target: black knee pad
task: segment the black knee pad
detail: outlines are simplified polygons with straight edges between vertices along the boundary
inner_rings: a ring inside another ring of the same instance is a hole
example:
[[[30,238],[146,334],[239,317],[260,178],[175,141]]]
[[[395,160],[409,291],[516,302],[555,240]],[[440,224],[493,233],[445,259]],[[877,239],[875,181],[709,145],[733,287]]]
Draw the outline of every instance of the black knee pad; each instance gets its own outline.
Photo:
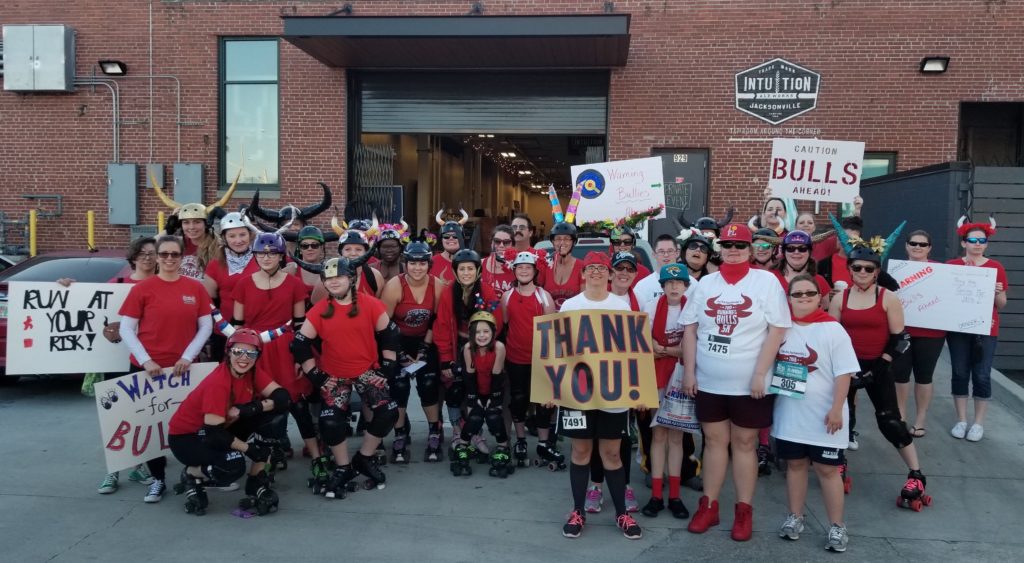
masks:
[[[403,371],[400,371],[389,383],[389,394],[399,407],[403,408],[407,408],[411,387],[408,374]]]
[[[484,413],[484,417],[489,430],[499,444],[508,440],[507,431],[505,428],[505,420],[503,415],[503,411],[500,405],[499,406],[487,408]]]
[[[260,422],[257,427],[257,431],[262,437],[270,439],[282,439],[287,437],[287,412],[281,412],[271,411],[262,414],[260,418]]]
[[[446,387],[445,394],[445,402],[447,406],[456,408],[461,407],[463,401],[465,397],[465,384],[460,379],[452,382],[450,386]]]
[[[512,388],[510,397],[509,408],[511,415],[512,421],[519,423],[525,422],[527,412],[529,404],[529,397],[525,389],[516,388]]]
[[[314,438],[316,437],[316,429],[309,408],[309,403],[305,399],[301,399],[290,404],[289,409],[299,431],[300,435],[303,440]]]
[[[366,432],[378,438],[384,438],[390,433],[397,421],[399,416],[398,407],[395,401],[390,401],[386,404],[372,408],[372,418],[368,423],[366,427]]]
[[[889,411],[883,411],[876,414],[877,423],[879,429],[882,434],[892,445],[898,449],[904,448],[912,443],[912,438],[906,425],[901,419],[897,412]]]
[[[427,407],[438,404],[440,394],[438,376],[437,372],[429,365],[421,369],[416,375],[416,387],[422,406]]]
[[[477,434],[481,429],[485,422],[485,412],[477,405],[473,405],[469,411],[465,418],[465,422],[463,426],[461,436],[464,440],[468,440],[473,435]]]
[[[230,450],[224,454],[223,458],[203,469],[205,474],[214,486],[228,486],[242,477],[246,471],[246,464],[244,456],[241,452]]]
[[[534,425],[539,429],[547,429],[551,427],[551,418],[555,408],[550,408],[544,407],[538,404],[535,408]]]
[[[325,408],[320,412],[319,422],[319,426],[321,437],[328,446],[336,446],[345,441],[351,432],[351,427],[348,422],[347,418],[340,410],[333,408]]]

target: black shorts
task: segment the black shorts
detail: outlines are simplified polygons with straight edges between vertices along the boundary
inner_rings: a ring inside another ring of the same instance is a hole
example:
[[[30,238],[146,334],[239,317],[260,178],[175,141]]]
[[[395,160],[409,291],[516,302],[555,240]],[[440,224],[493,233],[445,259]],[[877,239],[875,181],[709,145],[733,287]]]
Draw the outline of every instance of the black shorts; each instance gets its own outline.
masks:
[[[945,337],[912,337],[910,348],[893,362],[891,370],[896,383],[909,383],[912,372],[916,384],[931,384],[933,380],[933,375],[939,358],[945,344]]]
[[[811,462],[822,465],[835,466],[839,466],[845,463],[845,459],[844,450],[840,448],[830,448],[787,441],[786,440],[776,439],[775,444],[775,455],[780,459],[787,460],[810,459]]]
[[[558,417],[558,434],[575,439],[620,439],[628,436],[628,411],[614,413],[598,410],[588,410],[582,411],[563,408],[559,408]],[[575,413],[581,413],[585,423],[585,428],[564,428],[563,423]]]
[[[721,395],[707,392],[699,391],[695,399],[696,415],[699,422],[706,423],[729,421],[742,428],[757,429],[771,427],[773,418],[773,408],[775,395],[767,395],[761,399],[754,399],[748,395]]]

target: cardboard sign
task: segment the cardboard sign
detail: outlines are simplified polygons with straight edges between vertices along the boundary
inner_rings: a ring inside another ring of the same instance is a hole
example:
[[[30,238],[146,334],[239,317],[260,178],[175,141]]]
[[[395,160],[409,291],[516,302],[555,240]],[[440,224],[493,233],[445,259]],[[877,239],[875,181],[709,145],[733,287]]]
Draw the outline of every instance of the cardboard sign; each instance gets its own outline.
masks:
[[[105,325],[121,320],[118,312],[132,284],[73,283],[68,288],[52,282],[10,282],[8,297],[7,360],[6,372],[11,375],[28,374],[52,374],[102,372],[124,372],[130,369],[129,352],[124,345],[111,343],[102,334]]]
[[[571,210],[575,212],[577,224],[605,220],[615,221],[665,204],[662,160],[659,156],[640,159],[572,166],[571,173],[573,184],[579,192],[578,202],[575,192],[566,211],[567,219]],[[665,218],[663,210],[656,218]],[[578,204],[578,209],[572,209],[574,203]]]
[[[773,142],[769,181],[772,195],[783,198],[850,203],[858,195],[863,168],[864,143],[858,142],[803,139],[775,138]]]
[[[165,368],[160,376],[150,377],[144,372],[135,373],[95,384],[95,393],[102,443],[108,471],[113,472],[132,467],[137,464],[165,455],[169,449],[167,437],[170,418],[184,399],[218,364],[214,362],[193,364],[182,376],[172,376],[173,368]]]
[[[646,313],[595,310],[557,313],[535,317],[531,387],[531,402],[544,404],[549,402],[567,408],[585,410],[609,408],[630,408],[642,405],[651,408],[659,407],[651,337]]]
[[[899,260],[889,260],[888,273],[901,285],[897,294],[903,304],[905,324],[914,327],[984,335],[990,335],[995,295],[996,270],[992,268],[975,267]]]

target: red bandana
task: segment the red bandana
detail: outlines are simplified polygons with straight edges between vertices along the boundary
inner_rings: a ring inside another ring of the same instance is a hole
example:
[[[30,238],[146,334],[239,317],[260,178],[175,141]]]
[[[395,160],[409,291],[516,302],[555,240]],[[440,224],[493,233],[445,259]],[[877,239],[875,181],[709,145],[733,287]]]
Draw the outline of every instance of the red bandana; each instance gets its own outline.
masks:
[[[750,270],[750,266],[749,262],[745,262],[737,264],[722,263],[719,268],[722,277],[729,285],[734,285],[744,278]]]
[[[838,322],[837,320],[824,311],[817,307],[812,313],[802,317],[793,316],[792,319],[794,322],[807,323],[832,322]]]

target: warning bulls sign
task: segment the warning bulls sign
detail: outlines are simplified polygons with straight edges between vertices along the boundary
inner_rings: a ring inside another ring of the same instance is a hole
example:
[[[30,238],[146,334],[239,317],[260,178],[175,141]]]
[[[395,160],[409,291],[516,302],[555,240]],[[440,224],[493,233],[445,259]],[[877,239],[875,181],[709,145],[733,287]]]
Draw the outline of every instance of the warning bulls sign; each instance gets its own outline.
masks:
[[[815,109],[820,85],[820,74],[780,58],[772,60],[740,72],[735,75],[735,93],[737,109],[774,125],[778,124],[809,111]]]

